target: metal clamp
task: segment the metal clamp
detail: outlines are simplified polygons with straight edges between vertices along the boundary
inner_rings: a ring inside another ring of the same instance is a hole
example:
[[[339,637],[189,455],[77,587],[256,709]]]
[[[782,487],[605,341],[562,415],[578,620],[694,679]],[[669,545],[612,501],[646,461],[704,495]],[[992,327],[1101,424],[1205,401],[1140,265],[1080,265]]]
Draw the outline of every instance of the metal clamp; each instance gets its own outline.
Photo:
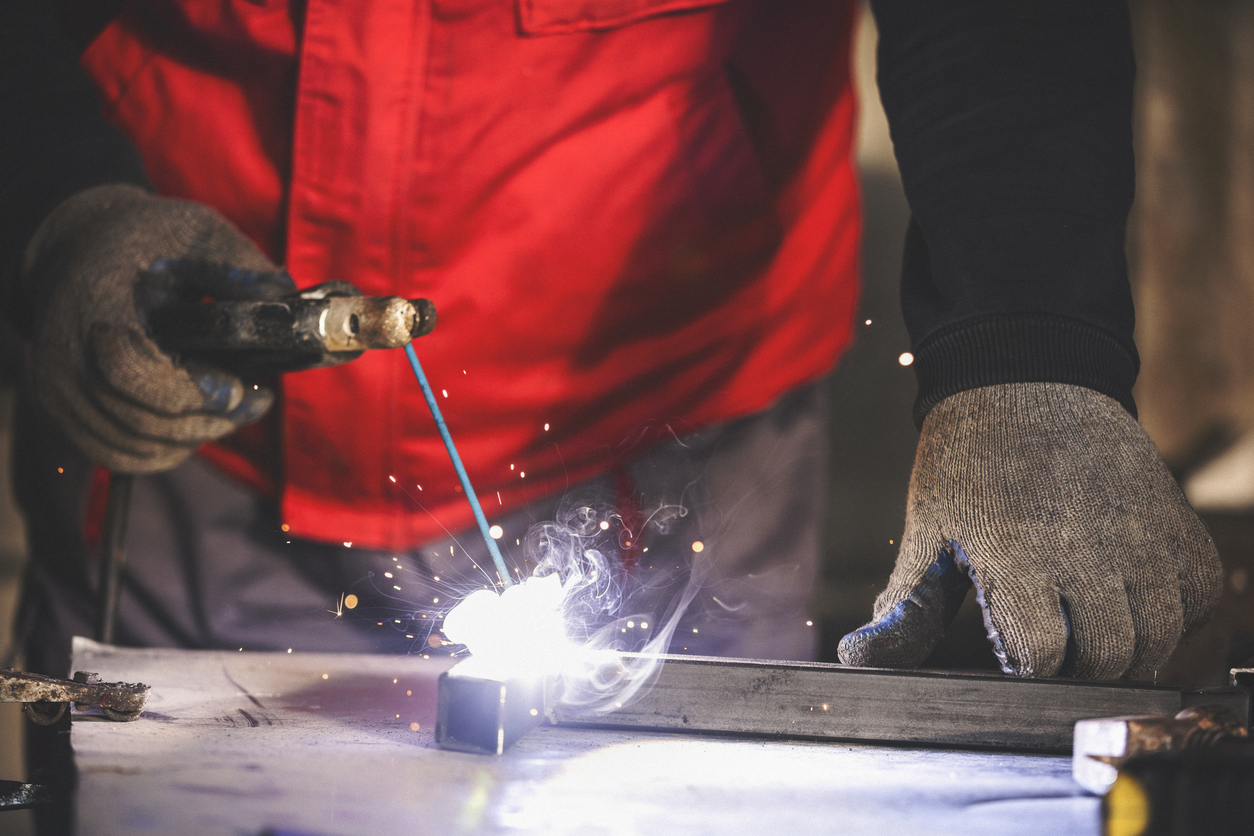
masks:
[[[22,703],[24,714],[37,725],[52,725],[62,718],[72,701],[80,711],[97,704],[106,718],[116,721],[131,721],[140,717],[151,687],[142,683],[102,682],[99,674],[79,671],[75,673],[72,681],[8,669],[0,669],[0,702]]]

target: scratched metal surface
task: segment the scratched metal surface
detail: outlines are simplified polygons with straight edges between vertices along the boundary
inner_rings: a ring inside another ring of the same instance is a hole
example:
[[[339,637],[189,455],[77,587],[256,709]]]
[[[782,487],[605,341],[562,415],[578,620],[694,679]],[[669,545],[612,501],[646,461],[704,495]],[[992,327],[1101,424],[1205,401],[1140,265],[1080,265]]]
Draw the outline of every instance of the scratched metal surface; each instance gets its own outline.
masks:
[[[75,714],[72,739],[80,777],[78,808],[80,834],[256,834],[285,831],[314,836],[519,833],[568,834],[876,834],[898,829],[915,834],[1097,834],[1098,802],[1072,783],[1068,758],[540,727],[499,758],[440,751],[433,744],[436,680],[448,663],[418,658],[114,649],[77,640],[73,668],[153,685],[147,712],[136,722],[123,724]]]

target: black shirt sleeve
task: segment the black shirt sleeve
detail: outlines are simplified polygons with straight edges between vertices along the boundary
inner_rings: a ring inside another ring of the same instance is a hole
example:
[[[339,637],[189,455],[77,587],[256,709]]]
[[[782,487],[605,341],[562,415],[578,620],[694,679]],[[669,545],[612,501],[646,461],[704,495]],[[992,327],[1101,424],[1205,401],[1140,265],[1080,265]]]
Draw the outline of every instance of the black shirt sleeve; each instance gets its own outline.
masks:
[[[106,183],[128,183],[150,188],[139,153],[123,134],[103,119],[99,97],[86,73],[79,67],[77,50],[58,25],[55,12],[57,4],[48,0],[5,0],[0,5],[0,237],[0,292],[4,309],[19,327],[29,323],[28,301],[17,283],[25,248],[41,222],[59,203],[81,190]]]
[[[919,424],[933,405],[949,395],[979,386],[1015,382],[1061,382],[1086,386],[1115,398],[1135,415],[1131,390],[1140,364],[1133,341],[1134,316],[1124,248],[1126,222],[1133,195],[1132,102],[1134,67],[1127,7],[1122,0],[872,0],[879,31],[878,80],[912,217],[906,237],[902,282],[903,313],[912,341],[919,387],[914,416]]]

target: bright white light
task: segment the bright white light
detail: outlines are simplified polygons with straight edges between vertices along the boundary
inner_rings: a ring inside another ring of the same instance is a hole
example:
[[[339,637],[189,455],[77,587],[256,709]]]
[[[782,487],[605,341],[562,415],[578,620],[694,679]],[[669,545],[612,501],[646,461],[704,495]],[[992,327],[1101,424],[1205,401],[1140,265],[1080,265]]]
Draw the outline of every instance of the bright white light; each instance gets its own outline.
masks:
[[[470,594],[454,607],[444,619],[443,633],[451,642],[467,645],[473,655],[456,668],[460,674],[504,679],[520,675],[560,669],[576,648],[568,639],[561,607],[565,592],[557,574],[530,578],[506,588],[500,596],[490,590],[479,590]]]
[[[492,525],[489,529],[489,533],[492,538],[498,540],[502,538],[503,534],[503,528],[499,525]]]
[[[904,352],[899,356],[898,361],[901,366],[910,366],[914,360],[914,356],[909,352]]]

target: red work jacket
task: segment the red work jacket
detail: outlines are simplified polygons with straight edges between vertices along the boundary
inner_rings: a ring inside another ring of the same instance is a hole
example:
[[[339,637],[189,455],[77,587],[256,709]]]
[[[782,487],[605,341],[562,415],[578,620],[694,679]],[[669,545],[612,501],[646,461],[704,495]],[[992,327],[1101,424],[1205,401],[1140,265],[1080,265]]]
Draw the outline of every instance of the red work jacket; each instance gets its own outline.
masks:
[[[524,505],[639,455],[657,439],[763,409],[787,389],[822,375],[848,339],[855,302],[859,221],[851,151],[855,104],[850,84],[851,3],[833,0],[132,0],[82,58],[104,97],[107,116],[137,143],[158,192],[212,204],[286,268],[300,286],[346,278],[367,294],[432,298],[440,326],[416,345],[488,515]],[[240,443],[207,451],[211,459],[258,484],[277,474],[284,522],[294,535],[387,548],[413,547],[470,524],[472,517],[402,352],[373,352],[345,366],[286,375],[278,415],[279,470],[267,469],[263,450]]]

